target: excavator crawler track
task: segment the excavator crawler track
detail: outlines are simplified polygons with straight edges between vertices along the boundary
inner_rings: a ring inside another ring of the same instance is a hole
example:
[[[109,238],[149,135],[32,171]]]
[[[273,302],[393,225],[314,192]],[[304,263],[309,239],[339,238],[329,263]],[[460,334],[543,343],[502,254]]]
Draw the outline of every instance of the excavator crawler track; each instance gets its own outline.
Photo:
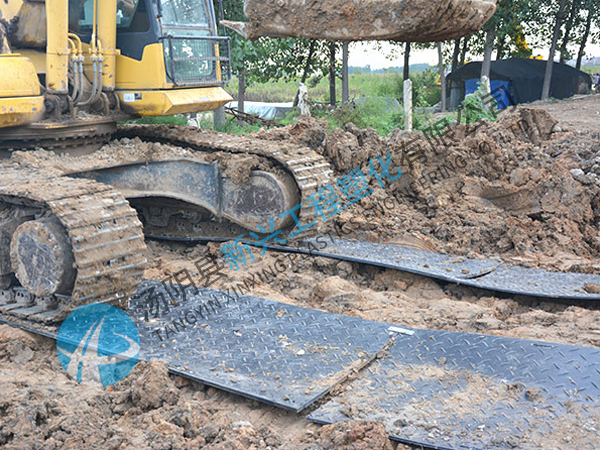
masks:
[[[333,172],[328,161],[316,152],[308,147],[288,143],[277,145],[273,142],[249,136],[241,136],[221,134],[203,131],[194,127],[166,126],[124,125],[118,128],[114,138],[139,138],[145,141],[159,142],[204,152],[223,152],[233,154],[247,154],[254,155],[267,159],[286,170],[293,178],[299,191],[302,207],[299,212],[298,219],[304,218],[308,221],[314,220],[314,208],[309,206],[307,201],[316,191],[331,183],[331,176]]]
[[[83,305],[93,303],[107,303],[126,308],[129,296],[137,290],[146,265],[144,237],[142,227],[136,212],[122,195],[110,187],[90,180],[65,177],[48,171],[8,166],[0,167],[0,209],[7,211],[25,210],[30,215],[29,219],[40,219],[57,220],[66,232],[76,271],[72,292],[41,297],[34,296],[25,288],[6,285],[6,273],[4,289],[0,290],[0,312],[6,315],[42,322],[55,322],[66,318],[71,311]],[[11,231],[3,230],[0,220],[0,230],[5,236]]]

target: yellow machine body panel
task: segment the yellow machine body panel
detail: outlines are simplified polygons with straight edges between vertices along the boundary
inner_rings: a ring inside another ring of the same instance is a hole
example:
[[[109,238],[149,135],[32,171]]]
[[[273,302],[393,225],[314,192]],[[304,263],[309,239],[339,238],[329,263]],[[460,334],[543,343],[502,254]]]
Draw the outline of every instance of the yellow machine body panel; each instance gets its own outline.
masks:
[[[122,55],[117,55],[116,66],[116,89],[132,89],[145,90],[156,89],[161,90],[173,88],[173,84],[167,82],[163,43],[156,43],[145,46],[141,61],[139,61]]]
[[[219,87],[207,87],[205,88],[177,89],[168,90],[132,91],[117,91],[121,102],[121,107],[126,113],[144,116],[159,116],[172,115],[214,110],[224,105],[233,99],[226,91]]]
[[[115,87],[121,103],[121,109],[128,114],[144,116],[164,116],[216,110],[234,99],[221,87],[179,88],[167,80],[167,73],[165,65],[164,48],[162,43],[156,43],[145,46],[141,61],[117,53],[116,60],[116,72]],[[86,74],[91,77],[91,65],[85,64]],[[89,52],[89,46],[83,43],[84,52]]]
[[[0,59],[0,128],[22,125],[39,119],[43,115],[44,99],[40,94],[39,82],[35,68],[30,60],[17,54],[1,54]]]
[[[42,51],[33,49],[20,49],[19,54],[24,57],[28,58],[33,64],[35,68],[35,71],[39,74],[46,74],[46,53]]]

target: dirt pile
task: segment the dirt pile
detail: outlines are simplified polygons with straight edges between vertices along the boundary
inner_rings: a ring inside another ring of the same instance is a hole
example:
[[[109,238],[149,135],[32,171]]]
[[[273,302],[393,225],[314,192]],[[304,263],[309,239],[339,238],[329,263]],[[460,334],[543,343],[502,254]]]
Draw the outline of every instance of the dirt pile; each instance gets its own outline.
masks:
[[[384,426],[382,423],[364,421],[346,421],[323,427],[320,434],[321,438],[320,443],[324,450],[369,450],[373,449],[392,450],[392,446],[390,442]]]
[[[330,159],[338,177],[360,166],[368,175],[370,158],[392,154],[394,164],[403,167],[404,175],[399,182],[382,189],[371,179],[373,194],[332,220],[332,225],[357,237],[455,253],[496,255],[532,264],[595,270],[593,266],[598,251],[587,240],[598,235],[595,215],[599,209],[597,197],[600,147],[598,131],[550,133],[553,122],[545,115],[530,113],[532,133],[508,125],[529,120],[522,110],[503,117],[498,124],[486,124],[474,131],[458,126],[450,146],[423,144],[428,159],[403,158],[403,149],[423,134],[397,133],[383,140],[372,131],[352,127],[329,133],[326,123],[307,120],[288,128],[259,133],[266,140],[304,143]],[[127,379],[108,389],[80,385],[68,379],[57,358],[55,344],[0,325],[0,447],[11,449],[54,448],[117,449],[262,449],[301,450],[406,448],[388,441],[381,423],[354,421],[321,428],[303,417],[169,375],[162,363],[139,364]],[[252,278],[250,294],[287,303],[410,327],[485,334],[600,347],[600,306],[582,302],[557,302],[506,296],[441,283],[401,272],[322,258],[270,252],[237,271],[229,270],[211,288],[229,289]],[[144,277],[159,280],[187,268],[194,279],[201,281],[195,262],[206,254],[219,255],[217,244],[191,246],[186,244],[149,242],[148,252],[149,267]],[[117,144],[113,149],[116,159],[135,151],[150,151],[160,156],[163,144],[142,145],[131,139],[125,148]],[[450,176],[423,187],[418,179],[449,164],[455,167]],[[258,275],[278,261],[287,269],[263,280]],[[60,163],[59,158],[38,151],[21,157],[44,159],[49,164]]]
[[[338,178],[357,168],[370,178],[373,194],[336,217],[335,225],[350,236],[362,239],[395,242],[448,253],[474,256],[500,257],[520,264],[557,269],[598,273],[600,252],[598,221],[600,217],[600,143],[597,132],[555,132],[556,120],[540,109],[518,108],[502,115],[499,121],[457,126],[432,132],[428,139],[422,132],[394,132],[386,139],[380,138],[374,130],[361,130],[351,124],[344,129],[331,131],[321,145],[315,145],[327,130],[325,122],[306,119],[286,129],[257,133],[258,137],[274,140],[309,143],[330,161]],[[369,175],[369,160],[380,156],[385,163],[388,153],[392,158],[392,166],[402,168],[402,178],[381,188],[374,177]]]
[[[231,141],[284,150],[293,145],[311,148],[329,161],[335,172],[333,181],[360,168],[370,181],[372,194],[330,219],[322,231],[340,230],[346,236],[364,240],[398,243],[430,250],[476,257],[499,257],[517,264],[592,273],[600,273],[600,142],[598,131],[564,131],[547,112],[533,108],[518,108],[502,114],[499,120],[432,130],[428,139],[422,132],[395,132],[383,139],[373,129],[360,129],[350,123],[345,129],[329,130],[326,120],[302,119],[288,127],[261,131],[250,137]],[[243,153],[234,156],[221,152],[201,154],[191,149],[125,138],[112,142],[95,154],[74,158],[43,151],[15,153],[13,160],[24,165],[50,168],[66,172],[130,161],[150,160],[179,157],[221,161],[225,173],[237,182],[244,183],[253,169],[273,169],[261,166],[258,158]],[[381,172],[379,159],[385,164],[391,155],[390,171],[400,166],[404,174],[399,180],[382,187],[370,173],[372,159],[376,169]],[[227,136],[205,133],[209,137],[229,142]]]
[[[277,449],[288,450],[309,448],[317,439],[316,426],[292,414],[269,408],[260,409],[255,403],[169,375],[164,364],[159,362],[139,363],[125,380],[107,389],[92,385],[81,385],[69,379],[58,361],[54,343],[5,326],[0,326],[0,446],[9,449],[55,449],[60,448],[83,449],[162,449],[256,450]],[[291,425],[289,433],[283,434],[286,425]]]

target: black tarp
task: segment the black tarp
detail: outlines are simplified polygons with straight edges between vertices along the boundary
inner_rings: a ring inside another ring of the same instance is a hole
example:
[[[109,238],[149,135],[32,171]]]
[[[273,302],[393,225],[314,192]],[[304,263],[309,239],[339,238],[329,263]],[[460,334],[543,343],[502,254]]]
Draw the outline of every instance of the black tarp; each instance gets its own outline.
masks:
[[[510,80],[512,100],[516,103],[528,103],[541,99],[542,90],[547,62],[542,60],[519,58],[512,58],[504,60],[492,61],[491,65],[490,80]],[[555,63],[551,85],[550,96],[559,99],[564,99],[580,93],[580,85],[585,84],[590,90],[592,82],[590,75],[565,64]],[[482,62],[472,62],[460,68],[448,75],[448,80],[459,81],[464,91],[464,81],[480,78],[481,74]]]

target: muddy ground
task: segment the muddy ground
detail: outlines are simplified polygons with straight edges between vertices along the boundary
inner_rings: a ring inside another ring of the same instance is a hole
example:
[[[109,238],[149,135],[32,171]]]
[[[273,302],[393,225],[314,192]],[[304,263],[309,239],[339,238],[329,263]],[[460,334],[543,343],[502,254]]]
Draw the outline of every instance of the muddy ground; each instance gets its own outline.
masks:
[[[370,158],[391,154],[394,164],[403,168],[403,177],[380,188],[376,180],[369,180],[374,193],[328,222],[324,228],[366,240],[396,243],[466,256],[491,256],[525,265],[600,274],[600,247],[598,223],[600,216],[600,122],[600,95],[579,100],[542,104],[506,113],[497,123],[474,127],[459,126],[445,144],[414,143],[421,135],[395,132],[388,140],[379,139],[374,132],[352,128],[327,134],[324,123],[302,122],[290,129],[259,132],[259,136],[273,141],[288,140],[309,145],[332,162],[336,177],[359,166],[368,174]],[[0,445],[9,448],[94,448],[321,449],[388,449],[397,446],[388,441],[382,425],[357,421],[324,428],[310,423],[301,415],[289,413],[168,375],[162,363],[140,364],[126,380],[106,390],[78,385],[67,378],[58,362],[52,342],[0,326]],[[253,287],[251,294],[295,305],[411,327],[497,335],[577,345],[600,347],[600,306],[578,302],[556,302],[505,295],[442,284],[434,280],[390,270],[321,258],[295,257],[269,252],[263,258],[255,251],[257,261],[238,271],[227,270],[227,278],[210,287],[227,289],[281,260],[289,270]],[[219,255],[218,244],[196,245],[149,242],[147,278],[160,279],[185,269],[199,278],[194,262],[206,255]]]

